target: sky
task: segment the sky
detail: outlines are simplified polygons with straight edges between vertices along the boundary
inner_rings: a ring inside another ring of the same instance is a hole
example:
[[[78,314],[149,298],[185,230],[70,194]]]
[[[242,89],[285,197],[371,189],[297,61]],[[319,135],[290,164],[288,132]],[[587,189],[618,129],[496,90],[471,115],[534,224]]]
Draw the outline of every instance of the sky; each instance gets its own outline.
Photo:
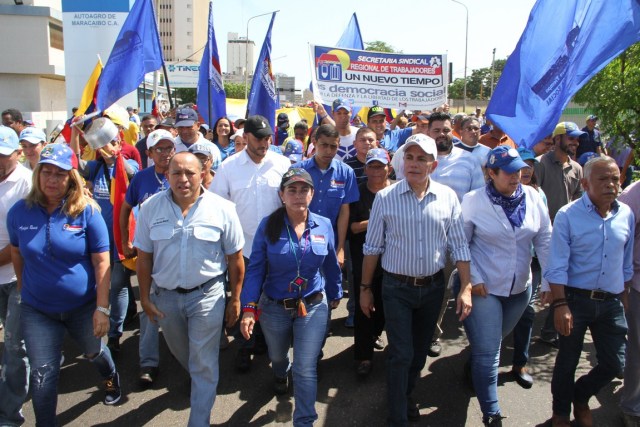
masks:
[[[406,54],[446,54],[448,62],[453,62],[453,79],[464,77],[466,11],[463,6],[450,0],[421,0],[410,2],[371,0],[325,0],[318,2],[287,0],[213,0],[214,27],[219,51],[222,70],[226,72],[227,32],[235,32],[242,36],[246,35],[248,18],[278,9],[272,33],[272,62],[273,72],[296,77],[296,89],[307,88],[311,78],[309,52],[309,44],[334,46],[347,26],[352,14],[356,11],[364,43],[377,40],[383,41]],[[514,49],[526,25],[534,0],[460,0],[468,7],[469,15],[467,75],[471,75],[471,70],[491,66],[493,49],[496,49],[496,59],[505,59]],[[249,39],[255,42],[255,60],[257,60],[269,25],[270,14],[250,20],[249,29]],[[249,68],[254,69],[256,64],[251,64]]]

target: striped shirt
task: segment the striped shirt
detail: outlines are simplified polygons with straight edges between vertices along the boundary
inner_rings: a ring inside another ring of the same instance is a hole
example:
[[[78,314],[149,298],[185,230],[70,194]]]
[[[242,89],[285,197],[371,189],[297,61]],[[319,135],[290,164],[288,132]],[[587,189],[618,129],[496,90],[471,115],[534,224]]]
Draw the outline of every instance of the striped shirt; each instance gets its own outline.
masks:
[[[364,255],[382,255],[382,266],[385,271],[414,277],[431,276],[444,267],[447,251],[453,261],[470,261],[470,253],[464,231],[461,207],[454,191],[443,185],[430,180],[426,194],[420,202],[406,180],[402,180],[378,192],[374,201],[369,221],[365,244],[363,248]]]

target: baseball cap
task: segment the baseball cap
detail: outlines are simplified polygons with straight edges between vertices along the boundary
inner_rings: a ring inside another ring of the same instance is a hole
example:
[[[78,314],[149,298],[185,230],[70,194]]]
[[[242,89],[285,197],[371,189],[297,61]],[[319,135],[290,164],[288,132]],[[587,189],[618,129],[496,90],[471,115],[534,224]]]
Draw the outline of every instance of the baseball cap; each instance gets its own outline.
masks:
[[[374,161],[377,161],[385,165],[387,165],[390,161],[389,155],[388,155],[387,151],[381,148],[373,148],[368,151],[366,155],[365,164],[368,164]]]
[[[285,124],[289,122],[289,119],[287,114],[283,112],[283,113],[278,114],[277,119],[277,126],[280,127]]]
[[[345,100],[341,98],[338,98],[333,101],[332,107],[332,111],[335,112],[342,108],[343,109],[348,110],[346,111],[351,112],[351,105]]]
[[[381,107],[377,105],[375,105],[370,108],[367,114],[367,119],[368,121],[371,117],[381,115],[386,116],[386,113],[384,112],[384,108]]]
[[[190,108],[180,108],[176,110],[175,118],[176,124],[175,122],[175,127],[188,127],[193,126],[194,123],[198,121],[198,114],[194,109]]]
[[[598,156],[600,155],[594,152],[584,152],[578,159],[578,163],[582,166],[584,167],[588,161],[596,157],[600,157]]]
[[[194,154],[201,154],[209,156],[210,159],[213,159],[214,155],[214,153],[212,147],[215,146],[211,143],[209,144],[203,143],[194,143],[189,147],[188,151]]]
[[[290,168],[282,177],[280,188],[283,189],[292,184],[298,182],[302,182],[307,184],[313,188],[314,186],[313,181],[309,173],[305,169],[301,168]]]
[[[170,141],[175,145],[175,140],[173,136],[169,131],[163,129],[159,129],[150,133],[147,137],[147,149],[149,149],[156,145],[156,144],[162,140],[166,140]]]
[[[423,114],[415,115],[412,117],[412,121],[414,122],[418,122],[423,123],[425,124],[429,122],[430,114],[424,113]]]
[[[284,156],[292,160],[297,162],[302,161],[303,153],[303,145],[301,141],[294,139],[287,141],[284,152]]]
[[[488,160],[486,166],[487,168],[492,169],[498,168],[508,173],[513,173],[518,171],[525,167],[529,167],[522,159],[516,149],[508,146],[498,146],[490,151],[488,155]]]
[[[130,128],[129,127],[129,115],[125,108],[117,104],[113,104],[105,110],[103,111],[103,115],[108,117],[113,123],[126,129]]]
[[[244,129],[244,133],[249,133],[260,139],[272,135],[273,131],[270,126],[266,118],[260,115],[255,115],[248,118],[245,123]]]
[[[99,149],[108,144],[116,138],[119,132],[117,126],[109,119],[105,117],[101,117],[94,120],[93,121],[88,131],[84,133],[84,137],[88,144],[94,149]]]
[[[27,127],[21,131],[19,138],[20,141],[24,140],[30,143],[35,145],[42,142],[46,142],[46,137],[45,133],[41,129],[33,127]]]
[[[596,120],[597,122],[598,118],[596,115],[592,114],[592,115],[587,116],[586,120],[588,121],[592,120]]]
[[[554,137],[560,135],[566,134],[572,137],[578,137],[586,133],[580,130],[576,124],[572,122],[560,122],[555,128],[552,135]]]
[[[238,129],[234,134],[230,136],[230,140],[235,142],[236,138],[241,137],[242,137],[244,133],[244,129]]]
[[[129,111],[133,111],[133,107],[129,106],[125,108],[127,109],[125,110]]]
[[[19,149],[19,143],[18,136],[12,128],[0,125],[0,154],[5,155],[10,155],[15,151]]]
[[[155,129],[158,129],[162,127],[166,127],[175,128],[175,121],[173,118],[169,117],[168,117],[164,119],[159,123],[155,126]]]
[[[74,154],[66,143],[53,143],[55,144],[50,144],[44,147],[40,154],[40,159],[39,164],[52,164],[64,170],[71,170],[73,167],[72,159]]]
[[[416,145],[420,147],[426,154],[431,154],[435,160],[437,157],[437,150],[435,140],[428,136],[421,134],[416,134],[409,137],[406,141],[404,145],[404,149],[405,151],[412,146]]]
[[[538,161],[536,157],[534,152],[524,147],[519,147],[517,151],[523,161],[530,160],[532,160],[537,163]]]

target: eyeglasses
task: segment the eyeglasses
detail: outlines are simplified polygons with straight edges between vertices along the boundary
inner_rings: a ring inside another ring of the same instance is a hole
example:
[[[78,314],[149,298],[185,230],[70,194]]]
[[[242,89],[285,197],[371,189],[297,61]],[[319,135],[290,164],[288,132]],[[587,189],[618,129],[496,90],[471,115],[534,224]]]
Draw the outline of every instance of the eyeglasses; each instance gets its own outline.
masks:
[[[159,147],[154,147],[154,149],[157,153],[161,154],[165,153],[169,154],[175,151],[175,147],[167,147],[163,148]]]

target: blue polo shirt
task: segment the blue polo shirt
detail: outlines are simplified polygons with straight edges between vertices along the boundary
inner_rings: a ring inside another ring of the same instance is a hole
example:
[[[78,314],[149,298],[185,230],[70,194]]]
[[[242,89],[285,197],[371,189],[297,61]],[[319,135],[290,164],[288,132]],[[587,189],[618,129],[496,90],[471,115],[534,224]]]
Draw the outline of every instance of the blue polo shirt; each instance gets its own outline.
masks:
[[[137,206],[153,195],[162,190],[169,188],[168,182],[163,174],[157,174],[155,171],[155,166],[150,166],[136,174],[132,179],[126,193],[125,199],[128,204],[133,207]]]
[[[223,161],[228,157],[234,154],[235,154],[235,142],[230,140],[228,146],[224,147],[221,145],[216,141],[214,143],[218,148],[220,151],[221,157],[221,161]]]
[[[38,205],[28,208],[24,199],[20,200],[8,211],[7,224],[11,246],[18,247],[24,261],[21,297],[23,302],[38,310],[49,313],[59,313],[73,310],[96,299],[96,286],[94,270],[90,254],[109,252],[109,238],[106,224],[99,211],[89,206],[75,218],[68,217],[58,208],[50,215],[45,209]]]
[[[318,167],[315,161],[315,157],[296,163],[291,167],[297,167],[304,168],[312,177],[314,184],[314,195],[310,205],[309,210],[330,220],[334,231],[337,231],[337,221],[340,209],[343,204],[349,204],[359,199],[359,192],[354,171],[344,163],[335,159],[332,160],[327,170],[323,172]]]
[[[258,302],[261,292],[275,300],[304,297],[324,290],[329,301],[342,298],[341,271],[336,257],[333,230],[327,218],[309,212],[307,225],[299,242],[294,230],[285,213],[285,224],[276,243],[272,243],[267,239],[266,226],[268,217],[264,218],[258,227],[253,244],[251,256],[244,280],[241,296],[242,305],[252,302]],[[305,289],[289,288],[290,282],[294,280],[298,274],[298,263],[296,259],[300,262],[300,276],[308,281]]]
[[[381,146],[391,153],[395,153],[396,150],[405,143],[406,139],[411,136],[413,131],[413,127],[408,127],[404,129],[393,129],[395,130],[386,129],[380,142]]]

